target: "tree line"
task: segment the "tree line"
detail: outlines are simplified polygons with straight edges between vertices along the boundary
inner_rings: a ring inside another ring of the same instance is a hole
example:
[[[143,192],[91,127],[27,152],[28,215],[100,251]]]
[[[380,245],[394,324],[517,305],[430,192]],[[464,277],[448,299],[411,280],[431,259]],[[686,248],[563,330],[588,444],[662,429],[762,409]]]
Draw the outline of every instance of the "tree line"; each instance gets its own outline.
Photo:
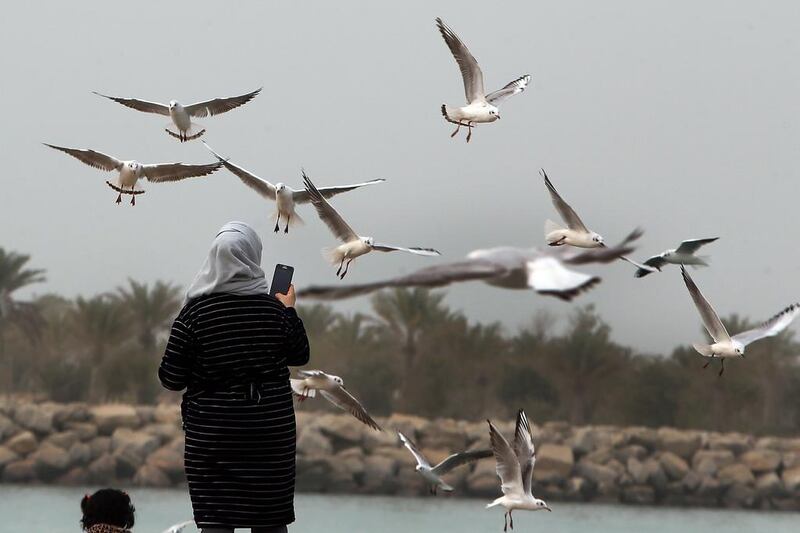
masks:
[[[500,323],[475,323],[444,303],[444,293],[422,289],[395,289],[374,294],[366,313],[343,314],[324,304],[297,306],[312,344],[312,367],[342,376],[349,390],[376,415],[404,412],[429,417],[449,417],[474,420],[512,416],[521,404],[535,421],[564,420],[574,424],[661,425],[714,430],[780,434],[796,433],[800,425],[800,346],[790,331],[750,346],[747,359],[731,365],[720,379],[713,369],[703,370],[704,361],[687,343],[664,355],[643,353],[613,341],[611,329],[592,306],[576,307],[560,330],[553,316],[537,312],[526,326],[510,332]],[[171,322],[182,305],[182,289],[167,282],[144,284],[132,280],[109,292],[71,299],[48,293],[26,302],[15,298],[17,290],[44,280],[44,271],[27,267],[30,257],[0,249],[0,384],[7,393],[41,395],[57,401],[107,401],[156,402],[163,394],[156,373]],[[730,330],[741,331],[755,324],[736,315],[723,319]],[[307,402],[315,408],[326,409],[324,402]]]

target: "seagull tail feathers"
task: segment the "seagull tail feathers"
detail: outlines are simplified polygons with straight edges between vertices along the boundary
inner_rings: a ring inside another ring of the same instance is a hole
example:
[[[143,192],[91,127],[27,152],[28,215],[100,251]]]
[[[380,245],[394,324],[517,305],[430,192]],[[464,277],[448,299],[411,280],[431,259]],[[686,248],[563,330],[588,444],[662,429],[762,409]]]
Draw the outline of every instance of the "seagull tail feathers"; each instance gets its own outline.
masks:
[[[196,139],[202,136],[206,130],[202,125],[192,122],[191,121],[189,129],[183,132],[178,132],[174,131],[174,124],[170,122],[165,127],[165,131],[171,136],[184,142]]]
[[[305,380],[299,379],[290,379],[290,384],[293,393],[297,396],[303,396],[312,398],[316,396],[316,390],[312,389],[304,390],[303,384]]]
[[[545,237],[549,235],[554,232],[560,231],[564,229],[561,225],[549,219],[545,221],[544,229]]]
[[[501,505],[501,503],[502,497],[499,497],[492,502],[486,505],[486,509],[496,506]]]
[[[454,120],[450,115],[451,110],[450,109],[446,104],[442,104],[441,107],[441,112],[443,116],[446,120],[450,121]]]
[[[705,357],[710,357],[713,353],[711,346],[706,344],[695,343],[691,346],[700,354]]]
[[[339,264],[342,260],[344,258],[344,254],[336,247],[326,247],[321,250],[322,255],[325,260],[332,264]]]

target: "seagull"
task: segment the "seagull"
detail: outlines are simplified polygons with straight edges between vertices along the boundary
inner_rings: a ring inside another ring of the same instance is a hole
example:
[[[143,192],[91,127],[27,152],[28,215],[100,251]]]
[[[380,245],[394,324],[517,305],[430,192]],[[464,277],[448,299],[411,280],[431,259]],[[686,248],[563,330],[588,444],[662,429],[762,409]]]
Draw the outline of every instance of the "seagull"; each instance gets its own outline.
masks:
[[[288,233],[289,225],[294,222],[302,223],[302,219],[295,213],[295,205],[310,202],[310,198],[307,190],[296,190],[280,182],[273,184],[238,166],[223,158],[203,141],[207,149],[231,172],[239,178],[242,182],[265,198],[276,202],[277,215],[274,232],[279,232],[279,224],[282,216],[286,221],[283,233]],[[385,182],[385,179],[374,179],[365,182],[340,186],[322,187],[317,190],[326,198],[330,198],[338,194],[350,191],[360,187]]]
[[[136,189],[136,185],[139,180],[145,178],[151,182],[161,182],[176,181],[187,178],[205,176],[214,172],[222,166],[221,162],[199,165],[189,165],[182,163],[144,164],[134,160],[121,160],[94,150],[67,148],[44,143],[47,146],[65,153],[94,168],[107,171],[117,171],[119,175],[115,183],[106,180],[106,184],[118,193],[116,204],[121,203],[123,194],[131,195],[131,205],[135,205],[135,195],[144,194],[144,190]]]
[[[323,195],[303,172],[303,178],[308,195],[320,218],[343,243],[339,246],[323,250],[323,255],[333,264],[340,264],[336,273],[341,279],[345,277],[353,260],[372,251],[388,252],[399,251],[425,256],[437,256],[441,255],[439,251],[429,248],[412,247],[408,248],[376,243],[372,237],[359,236],[327,201]]]
[[[359,296],[390,287],[421,287],[434,288],[467,281],[481,281],[497,288],[534,290],[538,293],[569,301],[599,283],[601,278],[570,269],[569,266],[591,263],[609,263],[634,250],[631,243],[641,236],[641,231],[635,230],[626,239],[616,246],[584,250],[564,247],[560,248],[532,249],[504,247],[476,250],[469,253],[464,260],[427,267],[402,276],[369,283],[346,286],[311,286],[297,292],[305,298],[333,300]]]
[[[114,101],[130,108],[145,112],[169,116],[172,122],[166,126],[165,131],[171,136],[183,142],[196,139],[203,135],[206,130],[198,124],[192,122],[190,118],[213,116],[232,110],[248,102],[258,95],[263,88],[238,96],[216,98],[209,100],[203,101],[184,106],[175,100],[171,100],[168,105],[139,99],[110,96],[96,92],[94,94]],[[178,132],[175,132],[169,128],[174,125]]]
[[[513,531],[513,522],[512,511],[517,509],[534,511],[543,510],[552,511],[545,501],[532,496],[532,476],[536,460],[530,425],[524,411],[520,408],[517,417],[513,448],[492,423],[488,419],[491,446],[496,460],[496,470],[501,482],[501,487],[503,495],[486,506],[487,509],[499,505],[506,508],[504,532],[510,527]]]
[[[290,379],[291,388],[300,401],[315,397],[317,390],[327,400],[335,406],[347,412],[366,425],[378,431],[383,431],[380,427],[356,398],[351,395],[344,386],[342,377],[331,375],[319,370],[302,370],[297,373],[303,379]]]
[[[684,241],[675,249],[670,249],[649,258],[642,265],[625,257],[621,258],[638,267],[634,277],[640,278],[657,271],[660,272],[665,265],[669,264],[701,266],[708,266],[707,257],[693,255],[700,247],[718,240],[717,236],[712,238],[689,239]]]
[[[431,466],[428,460],[410,439],[398,431],[398,435],[402,443],[411,453],[414,457],[417,463],[415,469],[430,486],[430,493],[435,495],[438,489],[448,492],[452,492],[454,488],[445,482],[441,477],[458,467],[493,455],[492,450],[488,449],[461,452],[452,454],[435,466]]]
[[[188,520],[171,526],[167,529],[162,532],[164,533],[180,533],[189,525],[195,522],[192,520]]]
[[[437,18],[436,23],[440,32],[457,63],[461,72],[465,89],[467,105],[462,107],[452,107],[442,104],[441,109],[442,114],[447,121],[457,125],[457,129],[450,136],[455,137],[462,126],[469,128],[466,141],[470,141],[474,123],[490,123],[500,119],[499,111],[497,106],[504,100],[525,90],[531,79],[531,75],[524,75],[512,81],[502,88],[487,95],[484,90],[483,75],[479,65],[466,46],[460,39],[441,19]]]
[[[692,345],[695,350],[703,356],[711,359],[702,368],[707,368],[713,358],[720,358],[721,363],[720,376],[724,373],[724,358],[735,357],[744,357],[745,347],[750,344],[763,338],[775,336],[787,328],[800,313],[800,302],[790,305],[758,327],[742,332],[731,337],[715,311],[711,305],[702,294],[686,270],[684,266],[681,266],[681,272],[688,290],[701,316],[705,328],[713,341],[712,345],[697,343]]]
[[[550,193],[553,204],[563,220],[567,224],[567,228],[563,228],[556,223],[548,219],[545,224],[545,235],[548,246],[555,246],[570,245],[583,248],[592,248],[604,246],[604,240],[602,236],[595,232],[588,229],[571,206],[564,201],[550,181],[545,171],[541,168],[541,174]]]

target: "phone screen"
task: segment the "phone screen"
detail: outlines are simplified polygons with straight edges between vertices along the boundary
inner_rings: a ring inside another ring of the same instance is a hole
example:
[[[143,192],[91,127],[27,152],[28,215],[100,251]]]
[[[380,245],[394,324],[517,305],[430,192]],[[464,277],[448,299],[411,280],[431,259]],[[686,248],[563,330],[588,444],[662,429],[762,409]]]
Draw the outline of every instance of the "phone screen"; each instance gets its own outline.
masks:
[[[270,295],[281,294],[285,294],[288,292],[293,276],[294,268],[290,266],[277,263],[270,288]]]

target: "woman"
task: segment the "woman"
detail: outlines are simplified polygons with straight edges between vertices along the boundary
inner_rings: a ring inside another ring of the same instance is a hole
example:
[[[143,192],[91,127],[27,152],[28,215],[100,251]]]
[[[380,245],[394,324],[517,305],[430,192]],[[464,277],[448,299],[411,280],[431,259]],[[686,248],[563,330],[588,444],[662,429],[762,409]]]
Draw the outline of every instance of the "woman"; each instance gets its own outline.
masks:
[[[186,436],[185,467],[196,525],[205,533],[230,533],[235,528],[251,528],[253,533],[287,532],[286,525],[294,521],[295,419],[287,365],[300,366],[309,361],[309,345],[302,322],[293,308],[295,301],[293,285],[285,295],[270,296],[264,274],[260,266],[262,243],[254,230],[242,222],[229,222],[217,234],[207,259],[187,292],[187,301],[174,323],[159,371],[159,377],[164,387],[176,391],[186,389],[182,403],[183,423]]]

